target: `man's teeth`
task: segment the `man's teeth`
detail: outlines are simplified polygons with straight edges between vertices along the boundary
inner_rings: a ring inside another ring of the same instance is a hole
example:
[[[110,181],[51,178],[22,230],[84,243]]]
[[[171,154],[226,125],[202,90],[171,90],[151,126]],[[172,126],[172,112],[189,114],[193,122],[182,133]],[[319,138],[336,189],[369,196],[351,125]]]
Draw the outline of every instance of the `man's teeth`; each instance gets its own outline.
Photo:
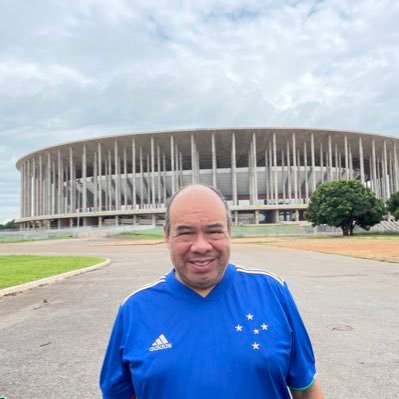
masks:
[[[197,266],[205,266],[210,263],[209,259],[208,261],[198,262],[192,262]]]

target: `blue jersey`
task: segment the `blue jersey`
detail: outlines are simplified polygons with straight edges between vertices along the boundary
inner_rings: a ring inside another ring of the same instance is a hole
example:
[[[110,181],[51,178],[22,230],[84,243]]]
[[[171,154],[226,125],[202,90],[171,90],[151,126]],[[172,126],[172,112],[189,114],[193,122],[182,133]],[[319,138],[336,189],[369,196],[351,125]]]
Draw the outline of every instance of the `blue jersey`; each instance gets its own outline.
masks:
[[[314,356],[309,338],[293,299],[284,281],[269,273],[259,270],[250,270],[229,264],[219,284],[204,298],[178,281],[173,271],[155,282],[132,294],[121,306],[115,322],[102,369],[100,383],[104,399],[129,399],[133,396],[139,399],[194,399],[291,398],[287,386],[297,389],[305,389],[312,384],[316,373]]]

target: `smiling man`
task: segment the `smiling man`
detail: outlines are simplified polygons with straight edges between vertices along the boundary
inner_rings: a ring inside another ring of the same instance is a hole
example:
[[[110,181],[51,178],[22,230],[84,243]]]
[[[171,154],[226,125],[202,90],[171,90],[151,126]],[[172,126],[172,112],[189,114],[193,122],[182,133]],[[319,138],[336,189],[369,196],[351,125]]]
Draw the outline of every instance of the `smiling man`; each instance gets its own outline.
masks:
[[[173,196],[167,209],[164,231],[174,269],[167,275],[135,292],[124,301],[117,316],[103,365],[100,383],[104,399],[202,399],[267,398],[322,399],[323,395],[316,376],[315,361],[310,341],[294,301],[284,281],[266,271],[246,269],[229,263],[231,223],[227,203],[216,189],[202,185],[192,185],[183,188]]]

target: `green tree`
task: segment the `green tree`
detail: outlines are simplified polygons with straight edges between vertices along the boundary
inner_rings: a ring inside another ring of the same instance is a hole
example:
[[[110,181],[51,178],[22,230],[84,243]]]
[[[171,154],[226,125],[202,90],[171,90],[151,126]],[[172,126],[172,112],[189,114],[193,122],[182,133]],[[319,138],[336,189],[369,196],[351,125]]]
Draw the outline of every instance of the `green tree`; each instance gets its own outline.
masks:
[[[394,216],[395,220],[399,220],[399,191],[395,193],[394,193],[387,202],[387,208],[390,213]]]
[[[365,186],[358,180],[336,180],[329,182],[320,184],[311,197],[305,216],[314,226],[321,224],[325,224],[342,228],[343,236],[353,235],[353,229],[357,225],[366,230],[381,221],[386,211],[384,202],[376,197],[374,192]]]

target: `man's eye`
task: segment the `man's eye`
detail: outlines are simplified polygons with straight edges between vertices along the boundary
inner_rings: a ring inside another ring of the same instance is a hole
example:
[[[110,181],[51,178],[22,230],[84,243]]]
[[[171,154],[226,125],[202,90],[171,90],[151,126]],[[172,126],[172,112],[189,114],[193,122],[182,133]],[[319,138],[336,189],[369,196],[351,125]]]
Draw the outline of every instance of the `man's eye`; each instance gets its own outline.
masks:
[[[210,231],[210,234],[213,235],[223,234],[225,232],[221,231]]]

